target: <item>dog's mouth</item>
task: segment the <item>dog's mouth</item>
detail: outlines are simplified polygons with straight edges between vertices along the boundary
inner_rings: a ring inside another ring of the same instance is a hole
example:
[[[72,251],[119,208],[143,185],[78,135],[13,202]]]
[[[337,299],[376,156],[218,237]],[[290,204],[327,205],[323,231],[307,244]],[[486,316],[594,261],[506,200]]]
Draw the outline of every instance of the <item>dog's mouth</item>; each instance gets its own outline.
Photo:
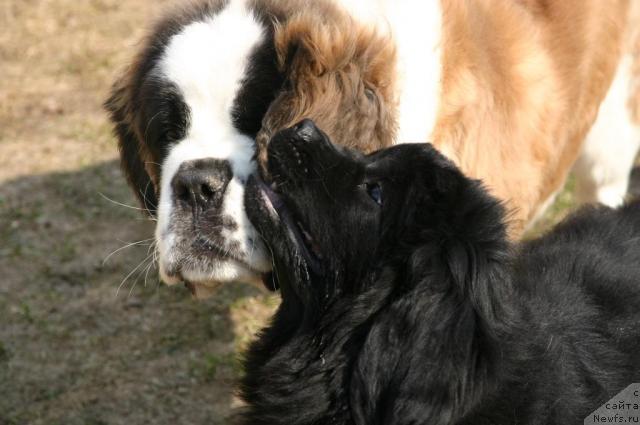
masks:
[[[258,190],[263,196],[260,197],[271,217],[271,219],[279,224],[288,235],[302,257],[314,273],[320,274],[322,270],[322,264],[324,257],[320,246],[308,228],[286,204],[275,183],[267,184],[256,176],[252,177],[253,182],[248,184],[255,184]]]
[[[210,285],[205,285],[196,283],[183,279],[183,283],[185,287],[191,292],[192,296],[196,299],[204,299],[208,298],[215,293],[218,288],[220,284],[212,286]]]
[[[215,257],[215,260],[210,260],[206,257],[201,255],[197,256],[195,253],[185,257],[181,257],[170,262],[160,263],[160,277],[168,286],[181,285],[188,289],[196,299],[205,299],[212,295],[224,284],[231,281],[237,281],[260,286],[270,272],[261,271],[252,267],[247,263],[229,255],[225,258]],[[271,289],[272,285],[267,285],[267,289]],[[204,243],[202,240],[195,243]],[[215,274],[220,269],[221,273]]]

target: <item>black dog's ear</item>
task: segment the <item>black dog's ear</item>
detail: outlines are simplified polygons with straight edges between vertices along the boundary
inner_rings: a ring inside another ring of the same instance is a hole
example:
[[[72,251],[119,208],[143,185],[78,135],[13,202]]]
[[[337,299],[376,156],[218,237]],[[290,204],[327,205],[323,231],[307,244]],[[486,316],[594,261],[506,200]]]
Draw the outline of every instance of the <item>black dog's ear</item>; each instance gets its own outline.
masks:
[[[129,183],[145,211],[153,217],[156,213],[157,203],[156,188],[148,173],[140,150],[141,144],[134,127],[134,114],[131,96],[127,81],[128,75],[124,77],[115,83],[110,96],[104,105],[109,114],[110,119],[114,127],[114,132],[118,139],[121,163],[121,167],[125,174]]]
[[[498,345],[493,343],[498,332],[484,315],[488,312],[497,320],[508,320],[498,313],[503,292],[500,270],[474,270],[473,260],[459,250],[460,259],[454,259],[433,269],[416,269],[414,274],[423,276],[413,289],[396,299],[377,315],[370,327],[352,372],[350,386],[350,402],[355,423],[359,425],[413,424],[424,423],[444,425],[454,423],[465,415],[481,401],[483,393],[498,368]],[[455,276],[447,269],[457,261]],[[466,294],[459,294],[460,288],[465,288]],[[460,278],[467,282],[455,282]]]

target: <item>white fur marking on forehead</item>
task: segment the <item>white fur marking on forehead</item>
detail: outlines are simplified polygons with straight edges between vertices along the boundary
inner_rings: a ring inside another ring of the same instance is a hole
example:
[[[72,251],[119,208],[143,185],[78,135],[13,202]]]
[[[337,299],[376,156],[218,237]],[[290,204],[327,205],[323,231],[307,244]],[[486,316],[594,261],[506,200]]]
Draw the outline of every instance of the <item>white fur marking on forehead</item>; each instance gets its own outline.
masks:
[[[201,158],[210,157],[230,160],[234,172],[245,177],[251,171],[248,166],[253,152],[253,147],[251,141],[240,135],[233,125],[232,108],[239,89],[248,67],[250,55],[264,38],[265,34],[264,28],[244,6],[244,2],[235,0],[219,13],[204,20],[192,23],[171,39],[160,65],[161,74],[177,86],[190,110],[190,125],[183,143],[194,144],[190,148],[184,149],[190,151],[191,157],[200,155],[193,150],[202,150]]]
[[[161,73],[179,87],[191,107],[206,106],[213,109],[212,112],[223,113],[229,112],[246,69],[250,53],[264,37],[264,28],[257,22],[252,13],[236,2],[232,2],[228,7],[215,15],[189,25],[172,38],[165,52],[161,65]]]

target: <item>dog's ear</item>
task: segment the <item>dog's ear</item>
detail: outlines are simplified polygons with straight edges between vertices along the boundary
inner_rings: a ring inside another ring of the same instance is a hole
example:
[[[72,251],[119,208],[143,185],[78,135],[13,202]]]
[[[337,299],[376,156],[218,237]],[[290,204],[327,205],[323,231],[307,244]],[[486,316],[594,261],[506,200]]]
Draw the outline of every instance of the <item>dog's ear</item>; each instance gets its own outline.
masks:
[[[147,171],[141,150],[141,144],[134,126],[134,111],[129,84],[128,85],[129,75],[127,74],[114,84],[110,96],[104,105],[109,114],[110,119],[114,127],[114,132],[118,139],[121,163],[121,167],[125,174],[129,183],[143,208],[150,216],[155,216],[157,204],[156,188]]]
[[[492,196],[480,181],[468,178],[451,162],[433,149],[434,156],[428,170],[422,173],[423,183],[416,191],[413,203],[417,206],[408,219],[411,233],[419,235],[413,239],[413,250],[408,268],[414,282],[420,281],[423,276],[439,276],[438,280],[449,290],[454,291],[460,298],[471,302],[480,315],[491,321],[495,315],[489,301],[502,296],[492,291],[503,286],[491,284],[506,279],[506,269],[510,256],[510,245],[508,241],[505,209],[501,202]],[[432,280],[429,285],[437,284]]]
[[[473,259],[459,250],[460,259],[452,259],[436,268],[423,268],[431,262],[423,260],[418,268],[414,270],[415,276],[422,276],[419,282],[412,284],[413,289],[398,297],[377,315],[370,327],[352,372],[350,386],[351,405],[355,423],[359,425],[408,424],[424,423],[435,424],[450,424],[463,417],[481,401],[483,392],[498,368],[496,361],[500,358],[495,341],[496,333],[484,315],[488,312],[496,318],[501,297],[495,295],[501,288],[492,288],[501,274],[500,270],[473,270]],[[428,249],[420,254],[433,255],[436,251]],[[454,262],[459,262],[452,273],[449,269]],[[462,295],[459,290],[465,286],[467,293]]]
[[[352,372],[350,386],[351,405],[355,424],[359,425],[408,424],[424,423],[448,425],[461,417],[478,402],[482,388],[478,383],[487,375],[489,352],[482,347],[483,331],[472,303],[461,301],[443,288],[447,286],[441,282],[427,282],[431,279],[426,277],[424,283],[397,299],[380,313],[371,325]]]

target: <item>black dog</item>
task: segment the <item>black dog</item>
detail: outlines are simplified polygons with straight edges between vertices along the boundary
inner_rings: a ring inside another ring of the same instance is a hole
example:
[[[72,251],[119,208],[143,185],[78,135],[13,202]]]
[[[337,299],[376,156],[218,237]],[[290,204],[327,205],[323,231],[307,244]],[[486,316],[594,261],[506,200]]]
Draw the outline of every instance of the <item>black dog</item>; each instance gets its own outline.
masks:
[[[465,177],[454,165],[428,145],[400,145],[366,156],[336,148],[309,120],[276,135],[268,149],[271,186],[253,177],[247,188],[248,215],[273,251],[275,277],[282,293],[282,304],[271,323],[249,350],[241,392],[248,406],[243,418],[247,424],[477,424],[576,424],[627,385],[640,381],[640,204],[629,205],[617,211],[602,207],[586,208],[541,239],[514,248],[506,241],[503,206],[486,192],[480,183]]]

